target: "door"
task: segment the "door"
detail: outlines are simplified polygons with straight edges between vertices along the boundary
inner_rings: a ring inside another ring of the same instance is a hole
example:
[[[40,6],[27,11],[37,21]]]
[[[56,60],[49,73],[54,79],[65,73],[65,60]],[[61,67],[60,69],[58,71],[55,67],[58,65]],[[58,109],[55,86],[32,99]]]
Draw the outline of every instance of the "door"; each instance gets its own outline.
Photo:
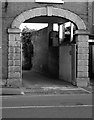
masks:
[[[74,84],[75,84],[76,76],[76,45],[61,45],[59,51],[59,78],[62,80],[73,83]]]
[[[71,50],[71,46],[67,45],[61,45],[59,49],[59,79],[69,82],[71,82],[72,77],[71,72],[71,68],[72,70],[71,65],[71,56],[70,52]]]

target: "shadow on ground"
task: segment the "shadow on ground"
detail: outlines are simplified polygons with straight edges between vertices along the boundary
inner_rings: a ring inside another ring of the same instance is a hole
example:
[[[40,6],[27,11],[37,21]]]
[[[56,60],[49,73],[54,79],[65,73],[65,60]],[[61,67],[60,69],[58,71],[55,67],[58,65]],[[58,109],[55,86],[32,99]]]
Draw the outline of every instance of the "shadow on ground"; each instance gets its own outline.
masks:
[[[70,83],[66,82],[65,81],[54,78],[52,78],[46,75],[44,75],[41,73],[36,72],[32,71],[23,71],[22,77],[23,79],[23,85],[25,88],[29,88],[34,86],[38,87],[39,85],[39,87],[48,86],[54,86],[69,87],[69,86],[72,87],[76,87],[74,86]]]

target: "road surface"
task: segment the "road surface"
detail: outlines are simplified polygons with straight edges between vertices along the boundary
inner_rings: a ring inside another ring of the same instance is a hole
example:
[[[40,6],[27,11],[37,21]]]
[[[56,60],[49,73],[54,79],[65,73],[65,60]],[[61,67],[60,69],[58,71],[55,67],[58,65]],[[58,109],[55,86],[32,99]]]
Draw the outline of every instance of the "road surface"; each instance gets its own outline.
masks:
[[[2,99],[2,114],[3,118],[92,118],[92,94],[65,94],[63,95],[33,95],[13,96],[4,96]]]

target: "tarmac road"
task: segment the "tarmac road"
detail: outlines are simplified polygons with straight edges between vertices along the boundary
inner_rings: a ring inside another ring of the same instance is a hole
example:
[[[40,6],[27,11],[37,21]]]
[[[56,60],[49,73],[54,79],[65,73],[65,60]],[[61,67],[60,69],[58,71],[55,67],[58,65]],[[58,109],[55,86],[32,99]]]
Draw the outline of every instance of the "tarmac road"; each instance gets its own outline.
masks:
[[[2,99],[2,117],[5,118],[92,118],[92,94],[65,94],[63,95],[28,95],[18,96],[20,95],[12,96],[4,96]]]

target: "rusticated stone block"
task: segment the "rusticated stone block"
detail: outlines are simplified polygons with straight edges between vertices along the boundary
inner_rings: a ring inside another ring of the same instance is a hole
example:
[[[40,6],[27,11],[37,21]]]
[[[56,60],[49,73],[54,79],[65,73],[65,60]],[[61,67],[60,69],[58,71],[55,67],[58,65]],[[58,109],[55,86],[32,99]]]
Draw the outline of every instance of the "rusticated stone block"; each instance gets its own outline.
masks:
[[[41,16],[46,15],[47,15],[47,12],[45,7],[44,6],[41,10]]]
[[[15,34],[9,34],[9,40],[11,41],[15,41]]]
[[[7,79],[7,86],[14,87],[21,87],[22,85],[22,80],[20,79]]]
[[[89,37],[87,36],[89,35],[78,35],[77,37],[77,41],[80,42],[88,42]]]
[[[20,34],[16,34],[15,36],[15,38],[16,36],[15,41],[19,41],[20,43],[21,39]]]
[[[10,72],[20,72],[21,70],[20,66],[9,66],[8,69]]]
[[[8,74],[8,78],[14,79],[13,78],[17,79],[21,77],[21,73],[19,72],[9,72]]]
[[[20,46],[20,41],[9,41],[9,46]]]
[[[77,86],[80,87],[86,87],[90,85],[90,81],[89,78],[77,78],[76,82],[77,80]]]
[[[20,47],[21,45],[20,41],[15,41],[15,45],[14,46]]]
[[[88,60],[78,60],[78,66],[88,66]]]
[[[15,46],[15,41],[9,41],[9,48],[11,45],[11,47]]]
[[[15,47],[14,50],[15,53],[20,53],[21,52],[21,48],[19,47]]]
[[[11,60],[13,60],[14,56],[14,53],[9,53],[8,55],[8,59]]]
[[[84,72],[80,71],[82,72],[77,72],[77,77],[80,78],[84,78],[88,77],[88,72]]]
[[[19,26],[20,26],[22,22],[21,22],[16,19],[15,20],[14,22],[13,20],[12,27],[12,28],[16,29],[14,28],[19,28]],[[15,31],[14,30],[14,32],[15,32]]]
[[[30,14],[31,12],[30,17],[31,18],[35,17],[35,12],[33,8],[31,11],[30,9]]]
[[[22,23],[26,20],[25,19],[23,15],[24,14],[20,14],[20,15],[16,17],[17,20]]]
[[[35,16],[41,16],[41,8],[37,8],[33,11],[35,12]]]
[[[20,60],[21,56],[21,54],[17,53],[9,53],[8,55],[8,59],[11,60]]]
[[[20,60],[21,56],[21,54],[15,53],[13,58],[15,59],[13,60]]]
[[[63,12],[63,14],[61,10],[60,12],[60,9],[58,12],[58,8],[54,8],[52,9],[53,15],[59,16],[58,15],[60,16],[60,13],[62,17],[62,14],[65,16],[64,11]]]
[[[86,48],[85,47],[87,48],[88,46],[88,42],[78,42],[78,47]]]
[[[22,13],[25,19],[25,20],[30,18],[31,16],[30,17],[31,12],[32,11],[28,10]]]
[[[78,54],[77,59],[80,60],[88,60],[89,58],[89,54]]]
[[[20,66],[21,65],[21,61],[19,60],[14,60],[14,66]]]
[[[13,60],[8,60],[8,64],[9,66],[13,66]]]
[[[88,66],[78,66],[77,69],[79,71],[88,71]]]
[[[87,48],[80,48],[79,46],[78,50],[78,54],[88,54],[89,53],[89,49]]]
[[[21,71],[21,67],[19,66],[15,66],[14,71],[16,72],[20,72]]]
[[[10,54],[11,53],[14,53],[14,47],[10,46],[8,50]]]

